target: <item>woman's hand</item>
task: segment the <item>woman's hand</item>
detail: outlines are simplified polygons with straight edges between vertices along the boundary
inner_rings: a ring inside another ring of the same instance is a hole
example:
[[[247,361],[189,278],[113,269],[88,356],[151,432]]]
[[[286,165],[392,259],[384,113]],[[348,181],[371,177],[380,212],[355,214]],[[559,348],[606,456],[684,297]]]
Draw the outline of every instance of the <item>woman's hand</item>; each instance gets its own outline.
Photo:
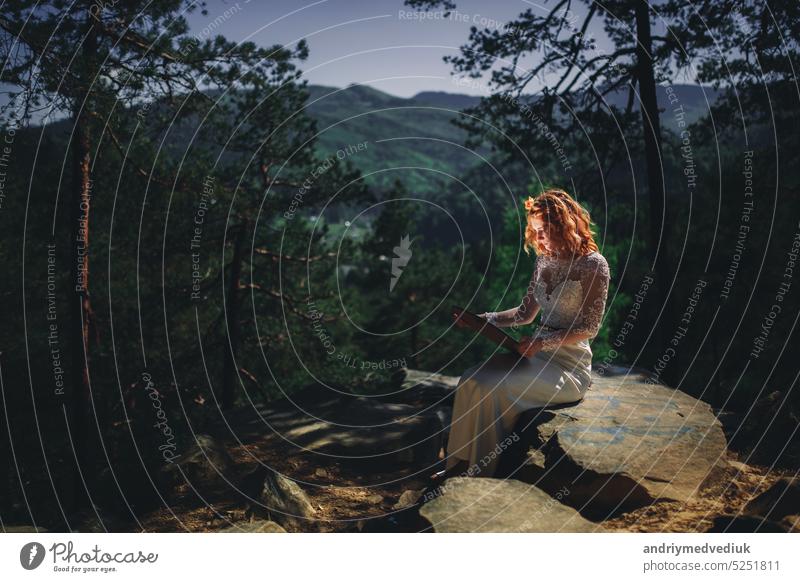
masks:
[[[518,353],[522,356],[528,358],[532,357],[542,349],[542,343],[541,339],[528,336],[522,336],[519,341]]]

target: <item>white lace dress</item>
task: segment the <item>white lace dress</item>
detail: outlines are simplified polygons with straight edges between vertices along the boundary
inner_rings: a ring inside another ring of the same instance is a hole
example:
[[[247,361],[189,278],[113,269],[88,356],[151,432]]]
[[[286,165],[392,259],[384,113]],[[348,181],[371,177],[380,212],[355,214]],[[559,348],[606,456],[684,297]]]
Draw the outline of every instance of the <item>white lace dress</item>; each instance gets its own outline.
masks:
[[[543,255],[539,256],[526,294],[519,306],[499,314],[495,324],[503,328],[532,322],[537,313],[541,312],[540,324],[533,336],[543,338],[543,349],[530,359],[509,353],[497,353],[483,363],[469,368],[463,373],[456,390],[452,421],[447,444],[447,467],[452,467],[460,459],[469,461],[469,475],[491,477],[495,472],[500,453],[515,439],[512,433],[517,418],[524,410],[580,401],[591,383],[591,366],[592,352],[588,341],[598,333],[605,309],[609,279],[609,268],[605,259],[598,251],[586,255],[561,259]],[[587,337],[574,343],[561,343],[571,331],[585,333]]]

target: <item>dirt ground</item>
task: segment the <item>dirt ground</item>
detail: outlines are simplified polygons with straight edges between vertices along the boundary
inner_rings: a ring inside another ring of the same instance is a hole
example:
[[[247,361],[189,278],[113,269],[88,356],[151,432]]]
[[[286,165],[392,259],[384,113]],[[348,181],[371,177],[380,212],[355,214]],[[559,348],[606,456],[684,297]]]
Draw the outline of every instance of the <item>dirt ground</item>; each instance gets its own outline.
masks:
[[[320,467],[319,458],[300,454],[287,456],[281,444],[266,437],[243,446],[230,447],[231,455],[244,474],[258,467],[258,460],[297,481],[307,493],[317,513],[317,522],[296,531],[345,532],[374,531],[429,531],[429,524],[420,519],[399,519],[395,506],[404,490],[424,490],[427,474],[410,474],[407,469],[388,473],[366,474],[361,470],[336,462]],[[605,530],[624,532],[703,532],[710,528],[715,517],[738,513],[748,500],[769,488],[784,472],[741,463],[731,454],[729,461],[733,468],[731,481],[696,497],[688,503],[661,502],[629,512],[603,522]],[[249,519],[248,504],[240,498],[222,496],[214,501],[193,499],[167,509],[163,508],[140,518],[144,531],[159,532],[205,532],[221,530]],[[381,524],[377,529],[369,527]]]

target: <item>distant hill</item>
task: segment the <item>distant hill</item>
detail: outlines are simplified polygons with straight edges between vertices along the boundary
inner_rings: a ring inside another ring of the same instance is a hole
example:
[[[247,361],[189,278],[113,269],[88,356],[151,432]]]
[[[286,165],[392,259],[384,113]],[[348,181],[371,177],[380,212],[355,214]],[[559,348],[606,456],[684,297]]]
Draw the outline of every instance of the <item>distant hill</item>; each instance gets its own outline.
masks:
[[[480,101],[481,97],[468,95],[444,92],[439,92],[427,91],[418,93],[411,99],[416,101],[441,107],[463,109],[477,105]]]
[[[659,106],[664,112],[662,116],[662,123],[670,124],[672,115],[672,110],[680,105],[684,107],[689,123],[694,122],[707,113],[709,106],[715,102],[719,94],[716,89],[696,85],[674,84],[672,102],[666,88],[662,86],[657,85],[657,99]],[[477,105],[481,97],[454,93],[426,91],[416,94],[412,100],[445,108],[463,109]],[[608,95],[608,103],[619,108],[624,108],[627,102],[628,94],[626,90],[620,90]],[[634,110],[638,110],[638,107],[634,106]]]
[[[440,188],[449,180],[442,172],[459,177],[470,167],[481,162],[479,157],[461,147],[466,136],[464,132],[451,123],[458,111],[478,104],[480,97],[455,93],[426,91],[409,98],[397,97],[364,85],[350,85],[344,89],[313,85],[309,87],[311,96],[308,113],[318,121],[320,132],[318,149],[322,155],[331,155],[345,146],[367,141],[367,148],[349,159],[368,176],[367,181],[375,187],[386,188],[399,178],[410,193],[427,194]],[[657,92],[659,106],[663,109],[662,126],[665,130],[677,131],[677,120],[672,110],[680,104],[684,107],[687,123],[694,122],[705,114],[718,93],[712,89],[691,85],[674,85],[673,103],[664,87],[659,86]],[[609,96],[609,103],[622,109],[627,101],[627,92],[620,91]]]
[[[363,172],[368,175],[366,179],[373,186],[388,189],[396,179],[402,181],[409,193],[429,193],[452,181],[449,175],[457,177],[481,160],[475,154],[463,148],[465,133],[451,123],[462,108],[463,99],[441,99],[439,103],[413,98],[399,98],[366,86],[352,85],[343,89],[319,86],[310,86],[309,114],[317,120],[320,132],[318,146],[320,156],[336,155],[337,150],[366,141],[366,149],[349,158]]]
[[[465,132],[451,123],[457,116],[457,112],[477,104],[481,97],[455,93],[426,91],[409,98],[398,97],[364,85],[351,85],[345,88],[311,85],[307,113],[318,121],[319,132],[317,148],[320,157],[333,156],[351,146],[366,145],[347,158],[365,174],[365,179],[373,188],[388,189],[399,179],[409,194],[425,196],[441,191],[481,162],[480,156],[488,152],[481,150],[473,152],[464,148]],[[662,128],[674,131],[678,128],[673,108],[683,104],[688,124],[707,113],[708,107],[717,97],[717,91],[693,85],[674,85],[674,95],[679,100],[671,105],[665,88],[658,86],[659,105],[664,111],[661,116]],[[185,129],[173,126],[169,148],[182,152],[194,131],[189,122]],[[63,140],[69,133],[69,121],[63,119],[50,124],[51,135],[60,134]],[[609,98],[610,103],[623,108],[628,94],[620,91]]]

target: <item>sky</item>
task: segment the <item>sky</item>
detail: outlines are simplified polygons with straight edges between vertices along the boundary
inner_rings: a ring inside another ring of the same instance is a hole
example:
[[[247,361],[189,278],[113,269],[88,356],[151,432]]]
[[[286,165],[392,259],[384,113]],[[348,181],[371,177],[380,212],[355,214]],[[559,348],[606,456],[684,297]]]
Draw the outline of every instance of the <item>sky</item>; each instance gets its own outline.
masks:
[[[460,47],[468,42],[471,27],[503,30],[506,24],[528,9],[542,15],[548,14],[556,0],[455,0],[456,8],[446,18],[442,9],[426,12],[407,7],[402,0],[206,0],[206,15],[198,9],[186,15],[192,35],[199,39],[212,38],[220,33],[232,41],[252,41],[262,46],[284,45],[291,46],[304,38],[309,46],[309,58],[297,64],[310,84],[343,87],[353,84],[365,84],[390,94],[402,97],[412,97],[422,91],[440,91],[481,96],[491,93],[485,79],[472,79],[462,75],[453,75],[452,65],[443,61],[444,55],[460,55]],[[607,52],[612,46],[603,33],[601,20],[596,17],[588,33],[598,40],[598,52]],[[577,27],[586,13],[586,2],[573,0],[571,20]],[[550,73],[551,77],[532,82],[527,88],[534,94],[558,77],[556,73]],[[524,67],[533,65],[539,55],[529,55],[519,63]],[[654,34],[662,29],[655,18]],[[8,102],[3,93],[0,103]]]
[[[188,16],[192,34],[203,37],[221,34],[235,41],[251,40],[266,47],[276,44],[291,45],[305,37],[310,49],[309,59],[299,64],[309,83],[340,87],[355,83],[368,85],[397,96],[410,97],[421,91],[437,91],[482,95],[488,92],[483,81],[452,76],[452,66],[441,59],[445,54],[459,54],[459,47],[468,41],[470,26],[500,28],[528,8],[543,13],[553,7],[553,1],[503,0],[456,0],[457,9],[444,19],[441,9],[430,13],[434,18],[419,19],[420,12],[407,6],[399,0],[207,0],[208,14],[204,16],[198,11]],[[573,2],[578,17],[583,13],[584,4]]]

